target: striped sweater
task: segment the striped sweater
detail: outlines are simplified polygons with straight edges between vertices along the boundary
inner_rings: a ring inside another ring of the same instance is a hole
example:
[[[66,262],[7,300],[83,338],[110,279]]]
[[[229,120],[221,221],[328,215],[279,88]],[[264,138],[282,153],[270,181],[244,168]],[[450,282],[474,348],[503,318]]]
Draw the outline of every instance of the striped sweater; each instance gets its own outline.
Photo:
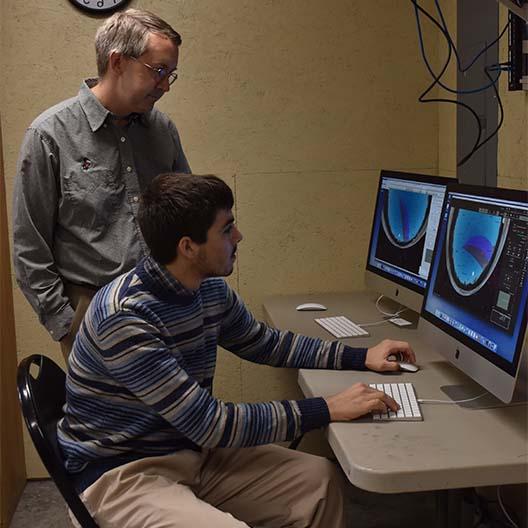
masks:
[[[87,312],[70,356],[66,385],[65,417],[58,423],[58,436],[68,472],[82,472],[90,464],[108,468],[142,457],[168,454],[184,448],[217,447],[244,447],[290,440],[305,432],[328,424],[330,418],[327,404],[321,397],[294,401],[274,401],[259,403],[230,403],[213,398],[212,391],[218,345],[246,360],[281,367],[335,369],[364,368],[366,350],[277,330],[255,320],[233,290],[220,278],[205,279],[197,291],[187,290],[163,267],[148,257],[138,263],[136,268],[114,280],[96,294]]]

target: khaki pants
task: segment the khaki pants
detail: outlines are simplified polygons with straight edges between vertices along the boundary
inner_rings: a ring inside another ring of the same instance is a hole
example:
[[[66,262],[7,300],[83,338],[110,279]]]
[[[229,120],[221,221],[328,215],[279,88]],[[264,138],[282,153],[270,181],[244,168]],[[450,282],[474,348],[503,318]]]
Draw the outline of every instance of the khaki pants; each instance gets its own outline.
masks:
[[[70,355],[74,340],[82,322],[84,316],[91,301],[98,289],[90,288],[69,283],[65,283],[65,294],[69,299],[71,304],[75,311],[74,316],[68,334],[62,338],[60,342],[61,351],[67,364],[69,353]]]
[[[252,448],[212,449],[199,453],[187,450],[166,456],[148,458],[126,464],[106,473],[84,491],[81,497],[101,528],[244,528],[250,526],[305,528],[344,528],[343,495],[343,481],[339,470],[327,459],[273,445]]]

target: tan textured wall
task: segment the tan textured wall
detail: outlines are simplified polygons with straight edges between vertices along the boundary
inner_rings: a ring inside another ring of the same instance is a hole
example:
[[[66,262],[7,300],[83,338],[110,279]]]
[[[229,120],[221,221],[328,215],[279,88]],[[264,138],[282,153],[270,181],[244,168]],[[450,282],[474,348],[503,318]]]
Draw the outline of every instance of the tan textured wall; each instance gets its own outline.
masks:
[[[427,81],[418,53],[413,13],[408,4],[397,0],[366,2],[298,0],[288,2],[239,0],[194,2],[153,0],[132,2],[132,6],[148,8],[170,21],[184,37],[180,64],[181,78],[159,104],[178,125],[190,163],[196,173],[213,172],[225,178],[235,189],[238,224],[246,238],[240,247],[237,273],[230,279],[259,317],[263,295],[311,291],[338,291],[362,288],[366,247],[379,168],[404,169],[433,172],[438,168],[438,109],[433,105],[417,105],[417,95]],[[66,0],[58,2],[51,0],[3,0],[4,31],[2,35],[2,82],[6,94],[0,101],[5,118],[5,155],[8,191],[11,196],[17,153],[25,129],[36,115],[54,103],[75,94],[82,78],[94,74],[93,35],[100,21],[75,11]],[[222,352],[216,389],[222,397],[232,400],[258,400],[299,395],[293,373],[244,364]],[[58,348],[39,325],[31,309],[15,287],[19,357],[43,350],[60,362]],[[43,474],[33,449],[27,449],[29,475],[34,477]]]

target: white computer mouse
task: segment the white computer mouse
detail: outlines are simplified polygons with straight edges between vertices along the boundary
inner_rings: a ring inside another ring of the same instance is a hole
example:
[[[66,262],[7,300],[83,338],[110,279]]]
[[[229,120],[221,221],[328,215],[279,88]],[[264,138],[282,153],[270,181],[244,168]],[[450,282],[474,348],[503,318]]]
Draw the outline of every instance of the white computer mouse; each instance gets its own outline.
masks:
[[[416,372],[420,369],[419,368],[418,366],[409,362],[402,361],[403,357],[400,353],[396,353],[398,354],[391,354],[386,358],[390,361],[395,361],[398,363],[400,370],[408,372]]]
[[[417,372],[420,368],[416,365],[411,363],[405,362],[398,362],[398,363],[400,370],[408,372]]]
[[[305,303],[298,305],[296,308],[297,311],[320,311],[327,310],[327,309],[324,305],[317,303]]]

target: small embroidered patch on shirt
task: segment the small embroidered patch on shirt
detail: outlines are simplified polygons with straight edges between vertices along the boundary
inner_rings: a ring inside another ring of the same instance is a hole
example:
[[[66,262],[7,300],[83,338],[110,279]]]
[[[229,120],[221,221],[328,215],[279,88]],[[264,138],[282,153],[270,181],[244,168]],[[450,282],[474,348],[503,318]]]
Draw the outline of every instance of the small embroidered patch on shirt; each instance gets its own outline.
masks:
[[[81,163],[82,170],[88,170],[92,165],[92,161],[87,158],[83,158],[82,165]]]

